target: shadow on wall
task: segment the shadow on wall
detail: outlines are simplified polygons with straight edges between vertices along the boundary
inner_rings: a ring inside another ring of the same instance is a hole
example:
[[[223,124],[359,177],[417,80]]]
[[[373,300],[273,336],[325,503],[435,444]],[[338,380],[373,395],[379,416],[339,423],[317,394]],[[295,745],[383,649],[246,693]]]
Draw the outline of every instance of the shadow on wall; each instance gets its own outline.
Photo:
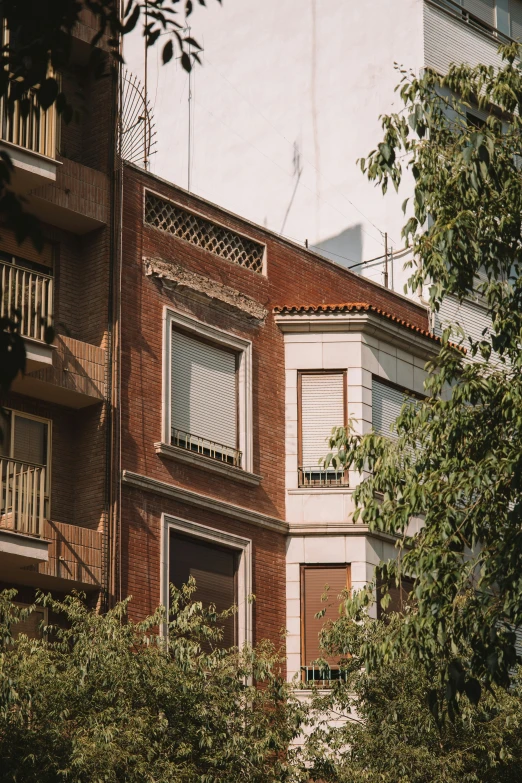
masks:
[[[317,243],[314,247],[319,253],[343,266],[348,267],[358,264],[363,260],[362,255],[362,227],[360,223],[347,228],[340,233],[332,237]],[[356,267],[353,271],[359,272],[362,267]]]

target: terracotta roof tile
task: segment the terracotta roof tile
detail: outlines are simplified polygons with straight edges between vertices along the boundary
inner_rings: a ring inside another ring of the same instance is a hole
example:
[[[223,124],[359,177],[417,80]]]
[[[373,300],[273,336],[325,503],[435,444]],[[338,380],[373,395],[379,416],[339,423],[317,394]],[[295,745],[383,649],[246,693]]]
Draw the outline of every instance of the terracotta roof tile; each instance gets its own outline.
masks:
[[[423,336],[440,343],[441,339],[429,331],[415,325],[380,308],[368,303],[354,302],[355,303],[331,304],[305,305],[287,305],[275,306],[272,311],[276,314],[288,315],[295,314],[316,314],[323,313],[330,314],[348,312],[372,312],[380,316],[388,319]]]

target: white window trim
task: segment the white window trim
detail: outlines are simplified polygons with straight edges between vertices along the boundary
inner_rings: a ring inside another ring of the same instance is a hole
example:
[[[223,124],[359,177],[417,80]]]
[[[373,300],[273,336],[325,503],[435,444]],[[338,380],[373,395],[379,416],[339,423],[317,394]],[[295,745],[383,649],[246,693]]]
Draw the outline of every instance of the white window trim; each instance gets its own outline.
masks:
[[[239,433],[239,449],[242,453],[242,462],[241,469],[249,473],[253,473],[253,420],[252,397],[252,342],[209,325],[180,313],[168,307],[164,307],[164,326],[162,390],[163,403],[162,420],[162,442],[170,445],[170,412],[171,344],[172,327],[177,325],[196,337],[201,337],[238,352],[238,411]],[[208,459],[204,462],[208,466]]]
[[[46,475],[46,495],[48,499],[49,511],[49,518],[51,518],[51,485],[52,447],[52,442],[53,432],[52,428],[53,424],[52,420],[10,407],[5,406],[4,410],[11,412],[16,417],[31,419],[47,425],[47,464],[45,465]],[[13,448],[13,442],[14,432],[11,427],[9,450],[11,452]],[[14,457],[4,457],[2,458],[14,461]]]
[[[175,531],[191,537],[210,542],[235,550],[238,554],[237,591],[238,646],[252,645],[252,605],[249,598],[252,592],[252,544],[251,540],[180,518],[162,514],[161,523],[161,543],[160,566],[161,571],[160,594],[161,606],[168,607],[169,600],[169,552],[170,532]],[[162,629],[163,635],[166,629]]]

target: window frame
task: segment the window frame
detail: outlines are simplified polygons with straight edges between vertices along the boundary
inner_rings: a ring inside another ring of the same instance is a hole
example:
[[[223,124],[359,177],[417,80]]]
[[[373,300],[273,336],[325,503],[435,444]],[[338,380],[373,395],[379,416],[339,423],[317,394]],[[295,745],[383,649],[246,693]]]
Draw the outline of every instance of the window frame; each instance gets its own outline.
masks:
[[[52,420],[43,417],[20,411],[16,409],[5,406],[4,411],[9,411],[12,417],[11,422],[13,421],[16,416],[23,418],[34,420],[47,425],[47,463],[44,465],[34,464],[45,468],[46,472],[46,499],[48,504],[50,517],[51,497],[51,477],[52,435]],[[0,459],[6,459],[13,462],[19,461],[12,456],[14,449],[14,433],[17,426],[13,427],[11,423],[10,430],[9,457],[0,455]]]
[[[253,636],[252,615],[252,605],[249,598],[252,593],[252,540],[245,538],[178,517],[163,513],[161,521],[162,532],[161,539],[160,566],[160,602],[162,606],[168,607],[169,597],[169,586],[170,536],[171,532],[199,540],[203,543],[215,544],[217,547],[231,549],[236,553],[237,559],[236,579],[237,605],[237,645],[241,648],[246,644],[251,645]],[[161,630],[161,635],[166,636],[166,624]]]
[[[169,307],[164,307],[164,316],[162,395],[163,400],[162,421],[162,442],[170,446],[171,442],[171,389],[170,384],[172,365],[172,353],[171,349],[173,329],[178,329],[194,339],[209,343],[219,348],[236,354],[237,411],[238,449],[242,454],[241,466],[236,469],[253,474],[253,437],[252,372],[252,343],[235,335],[207,324],[178,312]],[[201,458],[206,465],[208,458],[195,452],[189,452],[196,459]],[[222,463],[216,460],[216,465]]]
[[[306,610],[305,581],[305,572],[309,570],[328,569],[344,569],[346,573],[346,578],[347,590],[351,590],[352,583],[351,574],[351,563],[345,562],[343,563],[301,563],[299,567],[300,579],[300,646],[301,678],[302,682],[315,682],[315,680],[307,680],[305,669],[311,667],[311,663],[306,664],[306,618],[307,614]],[[329,671],[339,671],[339,667],[332,667],[328,666]],[[320,679],[316,682],[328,682]]]
[[[301,472],[304,467],[308,467],[302,465],[303,460],[302,399],[302,379],[304,375],[341,375],[343,378],[343,414],[344,420],[342,426],[346,427],[348,422],[348,397],[347,368],[342,369],[323,369],[301,370],[297,370],[297,442],[298,472],[298,487],[323,490],[335,487],[346,489],[349,485],[349,475],[348,470],[342,471],[342,476],[340,480],[336,479],[330,484],[326,483],[317,485],[304,483],[301,479]],[[325,470],[317,465],[317,472]]]

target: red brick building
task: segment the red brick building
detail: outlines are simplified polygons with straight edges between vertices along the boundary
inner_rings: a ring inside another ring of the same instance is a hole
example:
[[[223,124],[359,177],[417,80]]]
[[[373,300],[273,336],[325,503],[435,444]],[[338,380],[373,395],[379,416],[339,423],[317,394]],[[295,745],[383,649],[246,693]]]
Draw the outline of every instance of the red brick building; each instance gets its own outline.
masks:
[[[133,595],[131,612],[139,618],[167,599],[168,580],[179,582],[192,572],[201,585],[200,596],[224,606],[235,600],[240,605],[233,638],[238,642],[278,636],[295,619],[286,610],[297,599],[286,594],[294,563],[287,564],[294,531],[320,549],[333,531],[330,549],[334,556],[339,534],[362,534],[345,513],[318,528],[322,511],[296,524],[288,493],[306,491],[322,504],[351,494],[353,483],[328,476],[296,477],[292,489],[292,426],[287,379],[296,370],[287,368],[292,345],[286,345],[284,318],[301,318],[295,306],[307,306],[306,319],[322,316],[320,310],[307,307],[342,303],[353,323],[334,332],[338,340],[348,329],[371,330],[382,339],[391,330],[390,341],[405,349],[417,341],[416,353],[425,353],[433,343],[425,309],[317,255],[131,165],[124,167],[120,321],[121,486],[118,540],[117,596]],[[299,336],[302,344],[314,330],[309,324]],[[338,368],[346,377],[346,360],[339,354]],[[308,347],[301,369],[310,368]],[[257,596],[252,608],[246,599],[250,592]],[[390,388],[403,382],[394,377]],[[334,317],[324,307],[324,318]]]
[[[103,40],[98,45],[106,59],[107,78],[97,79],[90,65],[90,41],[96,32],[95,21],[87,15],[75,28],[70,65],[59,75],[76,112],[72,123],[64,123],[53,108],[44,113],[35,102],[27,118],[10,116],[6,105],[0,104],[0,147],[11,155],[14,166],[12,187],[27,198],[28,206],[43,222],[45,249],[39,255],[28,241],[19,246],[7,228],[0,225],[0,266],[2,290],[1,315],[10,315],[15,308],[22,310],[22,331],[27,350],[27,373],[15,381],[8,396],[2,399],[4,439],[0,458],[0,587],[17,587],[20,602],[31,603],[37,588],[63,593],[74,588],[84,590],[92,604],[108,597],[110,489],[110,382],[112,314],[110,284],[112,269],[112,232],[111,187],[113,182],[117,96],[117,78]],[[56,338],[53,345],[45,344],[44,324],[55,324]]]

